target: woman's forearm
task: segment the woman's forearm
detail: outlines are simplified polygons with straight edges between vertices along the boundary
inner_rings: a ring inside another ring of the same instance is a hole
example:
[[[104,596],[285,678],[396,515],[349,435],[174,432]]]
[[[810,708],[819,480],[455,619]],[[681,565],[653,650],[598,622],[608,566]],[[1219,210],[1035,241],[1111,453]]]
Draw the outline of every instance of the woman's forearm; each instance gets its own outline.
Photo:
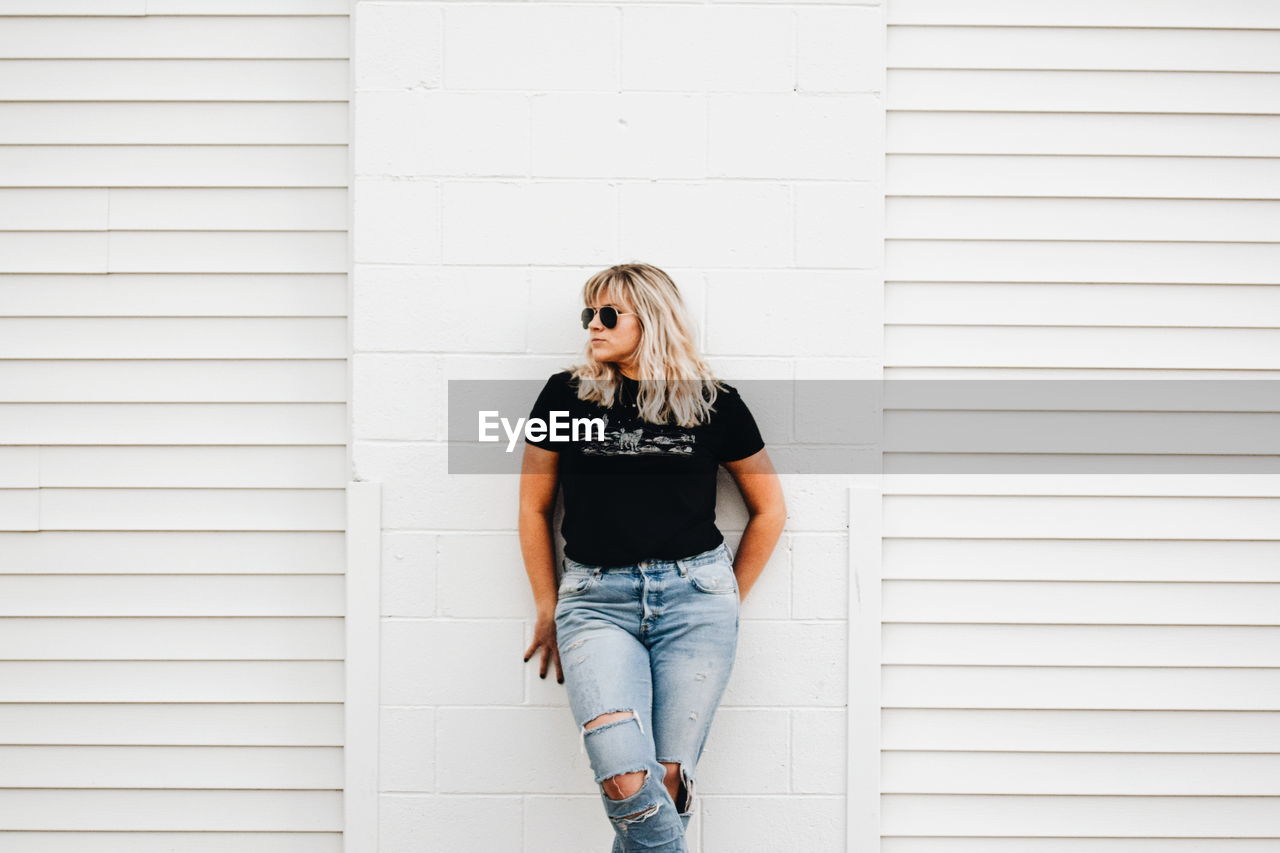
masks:
[[[769,513],[758,513],[750,516],[735,556],[734,569],[738,584],[740,598],[744,598],[762,572],[775,547],[785,525],[786,515],[785,511]]]
[[[521,509],[519,516],[519,535],[523,559],[535,604],[537,616],[549,618],[553,615],[558,597],[557,583],[554,562],[554,546],[551,529],[552,515],[537,510]]]

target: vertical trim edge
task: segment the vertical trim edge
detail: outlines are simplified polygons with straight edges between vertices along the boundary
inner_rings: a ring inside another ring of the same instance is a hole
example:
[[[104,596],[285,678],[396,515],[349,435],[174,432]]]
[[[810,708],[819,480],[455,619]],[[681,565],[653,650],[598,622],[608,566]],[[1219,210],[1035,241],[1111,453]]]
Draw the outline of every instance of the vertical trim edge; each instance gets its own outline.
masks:
[[[352,482],[347,485],[346,567],[344,748],[343,853],[376,853],[378,849],[378,783],[380,699],[380,609],[381,483]]]

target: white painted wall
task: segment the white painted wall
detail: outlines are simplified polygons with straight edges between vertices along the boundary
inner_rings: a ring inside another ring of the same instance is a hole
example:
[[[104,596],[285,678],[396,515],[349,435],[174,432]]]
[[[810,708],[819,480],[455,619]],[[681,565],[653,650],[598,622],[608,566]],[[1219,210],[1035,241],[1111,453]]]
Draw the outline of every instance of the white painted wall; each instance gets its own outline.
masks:
[[[243,853],[337,853],[342,849],[343,723],[343,531],[345,526],[348,23],[346,4],[324,0],[112,0],[97,2],[0,2],[0,508],[0,849],[24,853]]]
[[[644,260],[667,269],[682,286],[702,326],[704,347],[726,379],[877,376],[880,349],[882,112],[879,97],[883,31],[880,7],[848,4],[668,4],[358,2],[355,13],[355,469],[358,477],[383,484],[381,853],[444,849],[592,853],[609,848],[612,837],[561,686],[520,660],[531,638],[532,603],[515,536],[516,477],[446,475],[442,420],[447,378],[523,377],[540,380],[572,360],[580,344],[578,288],[593,271],[624,260]],[[695,851],[845,850],[848,482],[836,477],[787,478],[791,522],[775,557],[745,603],[738,664],[699,770],[701,806],[689,830]],[[724,481],[721,524],[734,544],[746,517],[729,480]]]
[[[522,662],[532,610],[514,539],[515,478],[446,476],[442,418],[447,378],[544,377],[574,357],[576,288],[596,268],[641,259],[668,268],[690,295],[711,357],[728,380],[777,377],[1087,377],[1277,377],[1274,71],[1280,15],[1272,4],[890,0],[887,7],[841,3],[515,3],[313,0],[14,0],[1,4],[0,220],[0,849],[35,851],[339,853],[346,782],[347,850],[606,850],[609,834],[562,692]],[[871,850],[882,831],[884,853],[1265,850],[1276,839],[1276,479],[1124,478],[887,478],[884,501],[837,478],[786,478],[792,518],[776,558],[745,604],[740,661],[703,762],[694,851]],[[745,519],[726,480],[723,521],[734,543]],[[797,316],[778,294],[819,308]],[[461,321],[478,301],[487,319]]]
[[[1172,477],[1122,474],[1092,477],[887,477],[883,553],[883,853],[1128,853],[1132,851],[1256,851],[1274,847],[1280,832],[1277,695],[1280,483],[1275,476]],[[1280,63],[1280,5],[1249,3],[1073,3],[888,0],[885,377],[891,379],[1274,379],[1279,368],[1276,187],[1280,187],[1275,82]],[[1058,416],[1047,411],[1026,426],[1029,439]]]

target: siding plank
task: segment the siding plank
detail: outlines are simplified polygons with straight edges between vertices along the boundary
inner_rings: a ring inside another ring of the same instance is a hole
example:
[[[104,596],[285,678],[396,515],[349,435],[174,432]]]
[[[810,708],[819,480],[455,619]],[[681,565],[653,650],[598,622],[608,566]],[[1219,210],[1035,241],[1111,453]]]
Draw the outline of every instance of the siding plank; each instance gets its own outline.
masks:
[[[892,0],[887,7],[889,25],[915,24],[928,25],[1006,26],[1157,27],[1280,29],[1280,8],[1267,0],[1218,0],[1210,6],[1193,0],[1140,0],[1118,3],[1113,0],[1076,0],[1068,5],[1051,0]]]
[[[1057,835],[1067,837],[1086,836],[1150,837],[1163,839],[1185,837],[1280,838],[1280,810],[1274,797],[1205,797],[1200,808],[1188,808],[1188,798],[1177,796],[999,796],[960,794],[937,795],[919,794],[888,794],[883,797],[882,826],[884,834],[999,836]]]
[[[66,574],[261,574],[320,574],[341,575],[344,570],[344,531],[288,531],[282,532],[220,531],[45,531],[37,533],[0,533],[0,572],[11,574],[57,575]]]
[[[239,444],[262,445],[302,444],[337,445],[344,444],[345,405],[337,403],[207,403],[82,403],[74,404],[6,404],[0,410],[11,421],[10,439],[13,444],[75,444],[128,445],[142,443],[173,445]],[[102,418],[97,422],[85,418]]]
[[[348,168],[346,146],[319,144],[313,145],[146,145],[108,146],[83,145],[0,146],[0,185],[11,187],[344,187]],[[26,271],[8,266],[6,272]]]
[[[1211,284],[1098,284],[1063,283],[899,282],[887,286],[885,304],[886,321],[894,325],[932,324],[979,325],[1207,327],[1228,328],[1254,327],[1280,315],[1280,286]]]
[[[27,616],[19,618],[0,617],[0,659],[39,660],[79,659],[108,660],[144,659],[154,654],[156,648],[164,648],[168,660],[236,659],[342,659],[344,652],[342,616],[272,618],[256,616],[230,618],[224,613],[204,619],[158,616],[140,617],[67,617]],[[111,594],[119,594],[119,585],[112,583],[104,585]]]
[[[1218,30],[1157,28],[1148,26],[1117,28],[1054,26],[892,26],[889,30],[889,54],[892,58],[892,68],[995,69],[1226,71],[1280,71],[1280,31],[1255,29]],[[1087,52],[1080,49],[1082,42],[1089,45]]]
[[[884,711],[883,746],[891,750],[930,750],[939,749],[1098,752],[1280,753],[1280,714],[1274,712],[1194,711],[935,709],[899,709]]]
[[[1266,242],[1277,235],[1280,218],[1280,202],[1212,200],[964,198],[915,198],[895,199],[887,208],[886,233],[890,239],[1132,241],[1247,243]]]
[[[0,745],[0,788],[156,789],[179,788],[262,790],[271,788],[308,789],[340,789],[342,785],[342,748],[235,746],[39,746],[33,745],[11,746]]]
[[[337,575],[269,574],[182,575],[136,574],[63,574],[44,575],[26,574],[0,575],[0,616],[87,617],[95,616],[166,617],[184,616],[233,618],[246,616],[293,617],[342,617],[344,610],[343,578]]]
[[[1280,711],[1280,677],[1276,668],[1109,667],[888,665],[883,667],[884,707],[965,708],[1190,710]]]
[[[154,661],[42,661],[28,662],[0,661],[0,702],[47,702],[70,703],[97,702],[130,703],[134,702],[241,703],[285,702],[342,703],[344,686],[341,661]],[[7,828],[28,828],[1,820]]]
[[[345,356],[346,318],[313,317],[307,318],[198,317],[156,318],[128,317],[112,318],[0,318],[0,358],[128,358],[171,359],[260,358],[333,359]]]
[[[1280,501],[1274,498],[1176,497],[1142,497],[1070,495],[1012,496],[888,495],[885,499],[885,530],[888,537],[941,536],[956,538],[1072,538],[1274,540],[1280,535],[1276,522]]]
[[[941,751],[889,752],[885,756],[881,789],[888,794],[924,794],[942,789],[960,794],[1171,796],[1280,796],[1280,755],[1203,755],[1180,753],[1146,754],[1088,754]]]
[[[230,59],[213,61],[198,59],[60,59],[54,62],[43,60],[5,59],[0,77],[0,100],[19,101],[346,101],[348,68],[346,59]]]
[[[348,137],[346,103],[334,102],[187,102],[107,101],[67,103],[55,102],[16,102],[0,104],[0,126],[4,126],[7,144],[38,145],[165,145],[188,144],[221,145],[292,145],[345,144]]]
[[[132,704],[122,703],[58,704],[18,702],[0,704],[0,725],[10,739],[28,744],[207,745],[312,746],[341,746],[343,741],[343,707],[341,703],[228,703],[196,704],[171,702]]]
[[[914,619],[917,601],[902,602],[900,593],[899,618],[883,625],[883,662],[892,664],[1134,666],[1217,667],[1239,666],[1280,668],[1280,627],[1245,624],[1242,615],[1230,610],[1226,617],[1239,625],[1209,624],[1209,614],[1190,620],[1177,620],[1174,612],[1153,609],[1148,619],[1166,618],[1180,624],[1103,624],[1106,615],[1089,613],[1087,624],[1062,624],[1083,621],[1067,617],[1058,622],[1043,619],[1043,609],[1033,617],[1020,612],[964,622],[962,614],[974,614],[973,608],[948,611],[942,620]],[[1132,620],[1131,612],[1114,614],[1116,619]],[[1242,595],[1257,586],[1243,585]],[[904,605],[914,613],[903,616]],[[1044,621],[1042,626],[1022,623]],[[1263,620],[1276,620],[1270,613]]]
[[[167,832],[146,831],[142,832],[115,831],[108,833],[65,832],[53,831],[8,832],[0,831],[0,847],[31,853],[173,853],[176,849],[188,853],[242,853],[251,849],[256,853],[343,853],[342,833],[302,832],[249,833],[228,831]]]
[[[918,326],[904,325],[885,329],[885,355],[900,365],[1099,368],[1280,369],[1280,328],[1223,329],[1215,328],[1123,328],[1039,326]],[[940,261],[923,262],[942,267]],[[1270,275],[1267,271],[1257,270],[1258,275]]]
[[[1253,581],[1280,582],[1280,540],[1162,539],[1001,539],[958,537],[894,538],[884,541],[882,571],[884,579],[980,579],[1160,581],[1192,581],[1210,579],[1222,582]],[[1250,481],[1268,478],[1249,477]]]
[[[144,790],[0,789],[0,824],[16,829],[29,830],[125,831],[154,830],[249,831],[267,833],[285,831],[341,832],[341,791]]]
[[[342,231],[348,226],[347,191],[339,188],[297,188],[293,189],[193,189],[111,190],[109,227],[116,230],[143,231],[215,230],[222,231]],[[275,234],[275,239],[282,239],[284,235]]]
[[[344,274],[140,274],[34,276],[13,274],[0,277],[0,295],[6,307],[5,316],[75,317],[218,316],[345,316],[346,278]],[[217,365],[202,365],[203,370],[213,370]],[[98,366],[106,370],[112,366],[109,362]],[[92,369],[87,362],[79,367]]]
[[[350,10],[349,0],[148,0],[147,7],[150,14],[163,15],[189,14],[194,15],[223,14],[250,15],[274,15],[279,14],[302,15],[331,15],[346,16]]]
[[[25,16],[29,15],[52,16],[112,16],[123,15],[144,16],[147,10],[148,0],[0,0],[0,16]]]
[[[950,69],[944,71],[927,69],[902,69],[888,71],[888,104],[890,109],[1033,111],[1044,112],[1247,113],[1273,115],[1280,100],[1280,76],[1267,73],[1146,72]],[[1124,85],[1116,85],[1122,76]]]
[[[189,446],[45,447],[40,450],[41,485],[47,488],[89,487],[110,488],[209,488],[342,489],[347,481],[345,446],[254,446],[234,445],[219,447]]]
[[[895,154],[1066,155],[1265,157],[1280,156],[1280,117],[1269,115],[1211,115],[1038,112],[1034,113],[896,110],[888,129],[887,150]]]
[[[936,622],[1012,624],[1042,623],[1064,625],[1142,624],[1181,625],[1280,625],[1280,583],[1244,583],[1222,584],[1207,581],[1178,583],[1108,581],[1087,582],[948,580],[892,580],[883,584],[884,617],[886,622]],[[1105,511],[1105,500],[1091,499],[1100,513]],[[1068,642],[1069,633],[1060,642]]]
[[[1280,159],[1272,157],[1187,157],[1143,156],[1103,157],[998,153],[922,155],[890,152],[886,159],[886,195],[1056,197],[1204,199],[1277,199],[1275,187],[1280,186]]]
[[[226,8],[219,14],[194,17],[164,15],[152,10],[143,18],[79,17],[71,18],[13,17],[0,31],[0,55],[7,59],[46,58],[190,59],[197,58],[224,60],[240,58],[345,59],[348,52],[347,15],[303,17],[274,17],[260,13],[248,19],[234,16]]]
[[[194,387],[190,382],[191,362],[181,359],[158,359],[106,362],[75,359],[29,359],[18,365],[0,362],[0,397],[25,403],[54,402],[68,403],[121,401],[186,403],[211,402],[343,402],[345,398],[345,363],[339,359],[281,359],[205,360],[201,365],[202,384]],[[60,449],[54,448],[42,457],[43,462],[58,462]]]

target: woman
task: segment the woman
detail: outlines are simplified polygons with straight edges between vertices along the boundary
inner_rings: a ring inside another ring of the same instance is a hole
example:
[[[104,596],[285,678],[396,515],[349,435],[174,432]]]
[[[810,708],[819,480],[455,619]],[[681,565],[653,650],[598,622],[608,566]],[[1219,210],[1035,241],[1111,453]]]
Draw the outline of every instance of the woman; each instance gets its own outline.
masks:
[[[529,418],[600,418],[604,426],[569,442],[526,438],[521,481],[519,527],[522,552],[537,608],[533,640],[523,660],[541,651],[541,678],[552,660],[563,683],[615,835],[614,853],[643,850],[686,853],[684,834],[692,814],[694,776],[713,717],[731,673],[737,643],[740,602],[763,569],[784,527],[785,509],[781,490],[753,417],[734,388],[716,380],[697,351],[691,324],[676,284],[661,270],[646,264],[624,264],[596,273],[584,285],[582,323],[588,334],[584,363],[549,378]],[[723,463],[742,493],[750,518],[734,557],[715,525],[717,469]],[[564,487],[564,572],[557,584],[551,526],[556,489]]]

